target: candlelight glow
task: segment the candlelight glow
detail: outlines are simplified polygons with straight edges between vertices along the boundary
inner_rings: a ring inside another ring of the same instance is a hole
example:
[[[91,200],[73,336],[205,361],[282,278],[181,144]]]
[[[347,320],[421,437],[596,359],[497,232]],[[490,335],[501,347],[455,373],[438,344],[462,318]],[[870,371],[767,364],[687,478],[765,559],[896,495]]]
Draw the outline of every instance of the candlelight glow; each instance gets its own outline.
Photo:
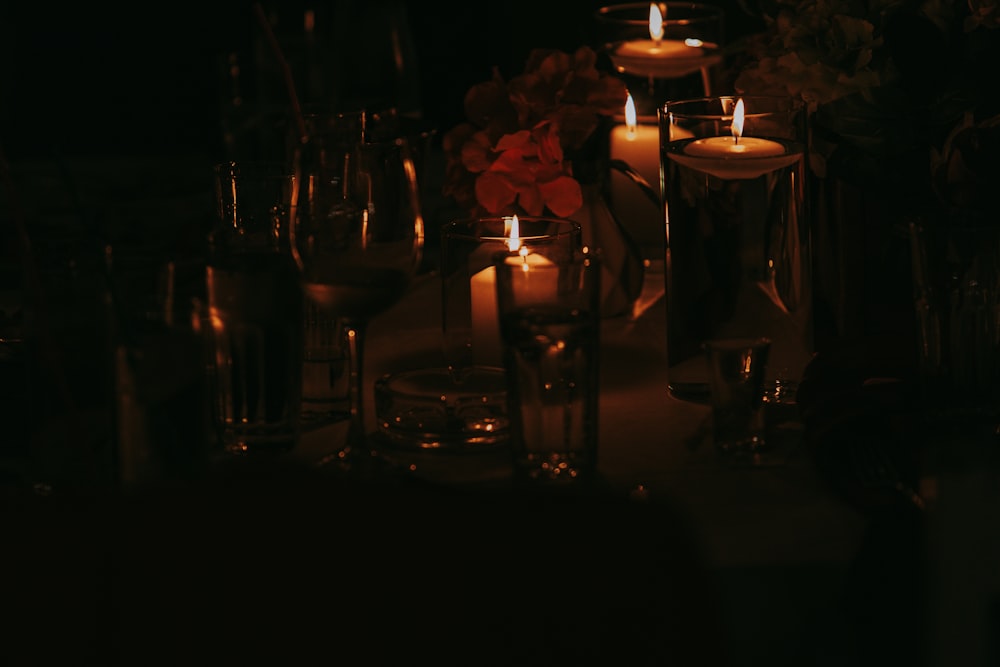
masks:
[[[696,38],[687,38],[684,40],[684,44],[689,47],[698,48],[702,47],[705,43],[701,40]]]
[[[521,257],[522,261],[521,267],[523,272],[527,272],[530,270],[529,265],[527,258],[529,251],[527,247],[523,246],[517,251]]]
[[[731,131],[734,138],[734,143],[738,143],[743,131],[745,115],[744,103],[741,97],[737,103],[734,111]]]
[[[634,101],[630,93],[627,96],[624,113],[628,136],[631,138],[636,135],[637,127],[637,114]]]
[[[663,16],[659,7],[654,3],[650,3],[649,24],[649,32],[652,39],[657,42],[661,40],[664,34],[663,21]]]

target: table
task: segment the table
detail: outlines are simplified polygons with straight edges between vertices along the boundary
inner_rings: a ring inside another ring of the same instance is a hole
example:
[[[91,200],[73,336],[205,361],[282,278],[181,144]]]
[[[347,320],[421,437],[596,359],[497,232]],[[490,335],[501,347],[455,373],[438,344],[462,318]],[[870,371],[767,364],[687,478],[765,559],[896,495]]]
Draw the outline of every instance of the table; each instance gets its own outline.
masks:
[[[169,655],[185,656],[199,649],[194,638],[210,634],[222,648],[219,613],[230,615],[221,626],[240,636],[249,653],[253,636],[296,636],[304,646],[323,649],[330,622],[300,610],[303,597],[329,602],[338,598],[352,578],[364,594],[373,578],[387,595],[395,581],[385,573],[402,570],[436,538],[419,533],[421,510],[441,511],[467,500],[459,483],[424,505],[403,497],[362,494],[343,497],[324,480],[280,467],[258,477],[212,479],[209,488],[172,488],[126,500],[108,496],[35,498],[26,509],[14,498],[6,531],[9,565],[17,584],[10,600],[19,601],[26,623],[37,616],[78,641],[63,644],[100,660],[112,645],[145,649],[173,642]],[[785,466],[763,469],[722,468],[702,435],[708,407],[672,399],[667,392],[662,276],[651,275],[646,282],[642,315],[605,320],[603,328],[599,471],[615,496],[641,507],[638,491],[665,512],[654,515],[662,534],[636,537],[677,552],[677,560],[665,558],[678,580],[692,579],[680,600],[693,621],[675,626],[692,635],[692,643],[719,640],[728,647],[729,665],[814,663],[852,650],[836,644],[852,630],[843,605],[872,522],[845,501],[824,481],[804,444],[794,451]],[[420,275],[406,297],[370,324],[365,367],[368,430],[375,431],[371,384],[381,374],[434,363],[439,356],[438,276],[431,270]],[[344,424],[306,433],[291,462],[312,464],[343,434]],[[609,557],[587,552],[603,573],[629,556],[623,552]],[[474,571],[472,555],[458,550],[464,573],[481,586],[483,573]],[[160,608],[175,611],[175,622],[157,625],[145,620]],[[268,628],[266,618],[274,608],[286,615],[279,634]],[[147,206],[110,219],[144,219]],[[378,617],[386,612],[367,602],[363,612]],[[651,584],[635,594],[655,596],[660,589]],[[358,543],[375,526],[378,530],[372,543]],[[463,535],[447,538],[446,545],[462,545]],[[182,197],[184,211],[203,210]],[[265,613],[244,624],[250,609]],[[335,565],[351,568],[347,574],[330,571]],[[485,525],[478,537],[493,539]],[[245,591],[251,581],[258,596]]]
[[[718,462],[705,435],[708,406],[675,399],[667,392],[665,315],[661,274],[648,275],[638,305],[644,309],[640,316],[605,319],[602,328],[599,471],[604,480],[623,494],[638,490],[676,502],[702,529],[710,562],[722,567],[817,564],[844,564],[853,557],[865,525],[864,518],[832,491],[794,433],[788,438],[789,458],[784,466],[755,469],[726,468]],[[379,375],[434,364],[440,357],[439,275],[431,271],[420,276],[403,300],[371,322],[368,334],[365,366],[366,418],[370,433],[376,429],[371,384]],[[306,460],[321,458],[327,446],[343,434],[342,424],[307,433],[296,455]]]
[[[712,581],[717,585],[734,665],[817,659],[817,652],[838,650],[833,639],[814,635],[818,632],[834,634],[842,630],[839,608],[850,570],[865,537],[868,519],[838,495],[821,475],[798,434],[789,436],[790,453],[786,465],[756,469],[723,468],[704,435],[709,407],[675,399],[667,392],[665,315],[662,275],[647,275],[638,316],[607,319],[602,325],[599,472],[612,490],[623,497],[640,495],[665,504],[693,529],[693,551],[702,555]],[[436,364],[440,357],[439,276],[431,271],[419,277],[403,300],[370,322],[365,368],[366,416],[370,432],[376,430],[371,385],[381,374]],[[307,461],[319,459],[346,432],[342,424],[306,433],[296,455]],[[484,477],[470,476],[473,485],[503,477],[509,471],[490,467]],[[470,479],[461,477],[444,482],[459,486]],[[830,641],[826,648],[816,646],[817,641]],[[665,522],[663,531],[675,529]]]

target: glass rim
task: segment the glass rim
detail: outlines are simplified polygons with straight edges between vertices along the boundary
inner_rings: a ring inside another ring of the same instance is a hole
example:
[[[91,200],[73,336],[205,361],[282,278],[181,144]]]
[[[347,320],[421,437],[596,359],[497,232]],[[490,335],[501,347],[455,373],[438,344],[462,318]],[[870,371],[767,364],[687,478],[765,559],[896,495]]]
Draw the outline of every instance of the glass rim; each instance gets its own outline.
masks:
[[[441,229],[442,239],[446,238],[456,240],[484,242],[501,242],[509,240],[509,236],[486,236],[469,231],[477,224],[486,223],[501,224],[511,219],[515,216],[495,215],[453,220],[443,225]],[[550,238],[561,239],[578,234],[582,235],[582,227],[577,221],[549,216],[516,215],[520,222],[553,224],[563,228],[552,233],[519,235],[519,241],[537,241]]]
[[[657,4],[666,5],[667,11],[663,18],[664,25],[680,26],[724,20],[724,12],[721,7],[707,3],[697,2],[663,2]],[[649,18],[649,7],[651,3],[628,3],[602,6],[596,9],[593,15],[596,20],[605,24],[640,28],[648,26]],[[671,17],[670,8],[677,10],[686,10],[690,13],[684,15],[680,18]],[[621,18],[613,14],[629,14],[633,11],[640,13],[634,18]]]
[[[666,116],[679,116],[691,119],[727,119],[732,117],[732,113],[716,112],[684,112],[684,107],[694,107],[700,104],[705,106],[720,100],[730,100],[735,105],[738,100],[764,102],[769,102],[773,104],[761,112],[753,109],[746,113],[746,117],[761,117],[773,114],[795,112],[805,109],[806,105],[805,101],[798,97],[790,95],[758,94],[741,95],[737,94],[732,94],[673,100],[667,101],[658,107],[658,113],[661,117]]]

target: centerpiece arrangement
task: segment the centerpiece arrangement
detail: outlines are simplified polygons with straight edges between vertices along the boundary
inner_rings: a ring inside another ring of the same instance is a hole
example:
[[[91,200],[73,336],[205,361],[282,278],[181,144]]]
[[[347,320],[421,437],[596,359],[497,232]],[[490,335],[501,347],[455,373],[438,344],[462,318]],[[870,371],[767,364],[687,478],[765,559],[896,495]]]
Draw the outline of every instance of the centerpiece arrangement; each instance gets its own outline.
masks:
[[[571,53],[550,49],[531,50],[522,73],[506,81],[497,69],[490,80],[474,85],[463,99],[466,120],[444,134],[441,142],[447,159],[443,192],[472,217],[487,215],[544,215],[574,220],[582,224],[584,241],[601,248],[605,269],[604,306],[607,316],[626,311],[641,291],[643,270],[639,251],[605,204],[604,191],[609,173],[608,138],[613,115],[622,113],[628,94],[623,81],[598,68],[597,53],[586,45]]]

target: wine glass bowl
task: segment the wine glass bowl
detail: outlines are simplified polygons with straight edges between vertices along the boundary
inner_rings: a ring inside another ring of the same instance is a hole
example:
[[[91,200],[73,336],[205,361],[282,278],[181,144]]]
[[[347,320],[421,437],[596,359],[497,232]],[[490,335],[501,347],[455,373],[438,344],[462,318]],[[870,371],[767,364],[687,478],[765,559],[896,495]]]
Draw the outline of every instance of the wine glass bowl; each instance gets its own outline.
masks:
[[[407,139],[392,132],[383,132],[378,115],[363,111],[351,113],[312,114],[304,119],[304,132],[293,145],[292,158],[295,181],[290,232],[292,252],[306,297],[341,320],[350,371],[350,426],[346,444],[336,452],[336,459],[345,461],[366,448],[362,370],[364,332],[369,321],[401,299],[422,261],[424,234],[415,166]]]

